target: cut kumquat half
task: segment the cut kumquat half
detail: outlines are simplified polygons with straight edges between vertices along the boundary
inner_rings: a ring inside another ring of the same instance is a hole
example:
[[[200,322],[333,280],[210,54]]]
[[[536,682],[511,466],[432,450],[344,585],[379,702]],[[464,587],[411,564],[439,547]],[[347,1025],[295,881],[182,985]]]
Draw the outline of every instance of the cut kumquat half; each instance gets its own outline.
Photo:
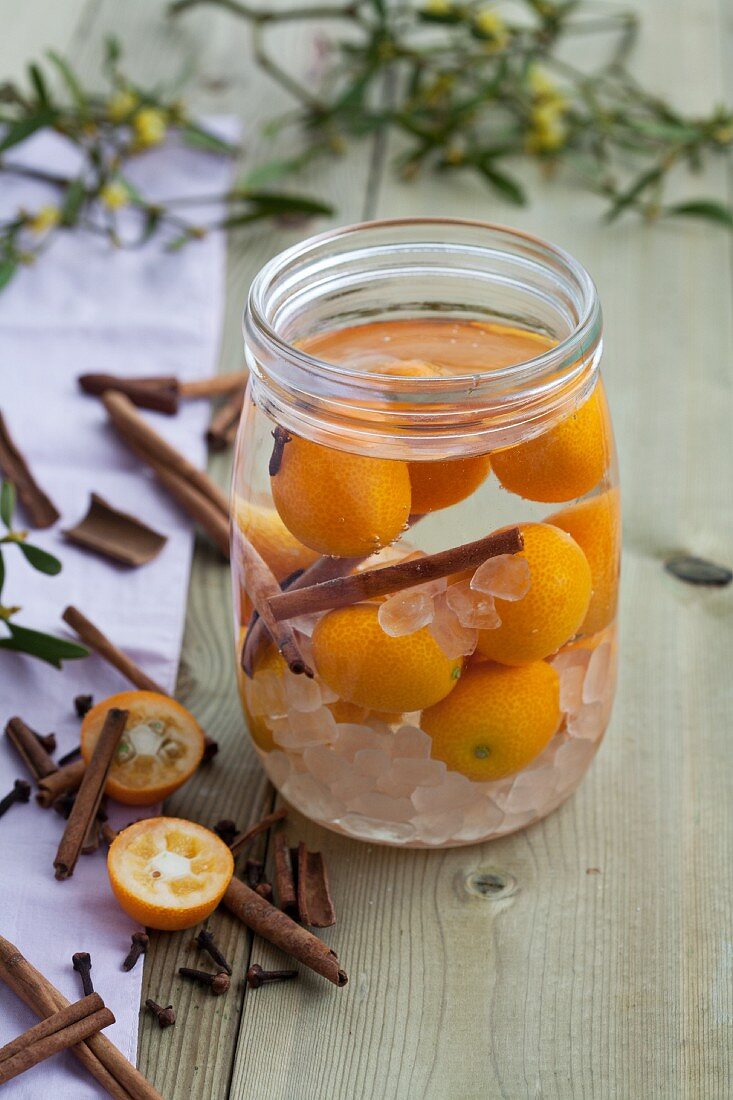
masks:
[[[117,694],[95,705],[85,716],[81,729],[81,751],[85,762],[89,763],[109,709],[117,708],[129,711],[129,718],[116,752],[105,788],[105,794],[127,805],[151,805],[166,798],[190,778],[202,759],[204,748],[204,733],[191,713],[170,697],[147,691],[131,691]]]
[[[118,834],[109,849],[107,865],[112,891],[123,910],[139,924],[159,930],[174,931],[189,928],[206,919],[218,905],[233,875],[234,859],[228,846],[213,832],[191,821],[176,818],[158,817],[135,822]]]

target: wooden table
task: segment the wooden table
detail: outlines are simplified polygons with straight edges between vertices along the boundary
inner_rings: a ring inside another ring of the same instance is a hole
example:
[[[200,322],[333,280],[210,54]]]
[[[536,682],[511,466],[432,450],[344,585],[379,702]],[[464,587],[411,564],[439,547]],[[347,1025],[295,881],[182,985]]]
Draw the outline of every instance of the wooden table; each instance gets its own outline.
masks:
[[[141,1021],[139,1064],[167,1098],[259,1100],[484,1100],[488,1098],[729,1098],[733,1003],[732,703],[733,590],[699,590],[674,581],[661,567],[667,553],[683,549],[729,563],[733,555],[732,428],[733,296],[730,233],[696,224],[601,226],[597,201],[527,173],[534,201],[519,213],[468,181],[395,183],[388,147],[376,140],[312,173],[303,185],[334,201],[340,221],[405,214],[455,214],[513,223],[563,244],[589,267],[599,287],[607,322],[606,378],[618,431],[625,509],[621,684],[612,725],[598,759],[576,797],[543,823],[499,842],[444,852],[409,852],[349,842],[296,818],[292,831],[327,853],[340,920],[328,935],[351,977],[342,992],[307,974],[295,984],[217,999],[173,977],[178,963],[191,962],[190,934],[156,937],[145,966],[145,993],[177,1004],[180,1025],[162,1034],[147,1016]],[[199,110],[235,111],[245,123],[247,165],[276,152],[258,133],[258,122],[282,105],[282,97],[252,64],[246,25],[209,8],[169,23],[163,4],[146,0],[0,0],[2,77],[21,73],[25,60],[51,46],[68,52],[88,81],[95,75],[104,37],[114,31],[124,43],[131,73],[142,80],[171,76],[191,53],[198,64],[189,98]],[[248,743],[235,692],[228,572],[203,542],[196,552],[178,694],[223,745],[218,759],[170,802],[169,811],[207,822],[231,815],[244,827],[274,801]],[[647,0],[637,64],[646,81],[690,111],[733,97],[731,13],[726,0]],[[241,365],[240,314],[250,280],[262,262],[299,234],[267,227],[231,240],[221,370]],[[282,959],[223,914],[216,922],[239,977],[252,960],[266,965]],[[724,199],[733,181],[722,162],[698,182],[697,192]],[[301,30],[281,34],[283,62],[294,71],[307,64]],[[227,483],[227,458],[211,461],[215,477]]]

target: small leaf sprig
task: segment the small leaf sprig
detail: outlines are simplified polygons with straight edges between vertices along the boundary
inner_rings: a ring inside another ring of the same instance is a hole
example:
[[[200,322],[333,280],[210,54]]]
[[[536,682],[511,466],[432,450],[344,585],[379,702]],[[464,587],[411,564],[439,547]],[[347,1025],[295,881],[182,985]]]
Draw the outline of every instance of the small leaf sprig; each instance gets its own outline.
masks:
[[[129,163],[141,153],[164,144],[171,134],[192,147],[217,155],[234,156],[239,149],[195,121],[175,88],[147,88],[133,82],[121,67],[121,48],[113,37],[107,42],[102,71],[107,87],[103,93],[89,91],[66,59],[51,50],[46,66],[35,62],[28,65],[28,89],[9,82],[0,87],[0,173],[35,179],[57,189],[58,199],[35,210],[20,209],[0,223],[0,290],[8,284],[22,265],[35,262],[60,231],[80,228],[103,236],[116,248],[141,246],[156,235],[162,238],[166,249],[174,251],[212,231],[232,229],[263,219],[305,218],[331,213],[329,205],[307,196],[264,190],[256,180],[243,179],[224,194],[152,200],[141,193],[128,176]],[[42,129],[62,134],[81,154],[79,169],[73,179],[26,165],[9,153]],[[186,207],[224,206],[224,213],[207,222],[195,222],[185,216]],[[122,212],[132,211],[135,229],[123,231],[120,222]]]
[[[20,625],[14,619],[21,607],[13,605],[6,605],[1,602],[6,572],[4,554],[4,547],[16,546],[31,567],[39,572],[51,576],[57,575],[62,567],[58,559],[42,549],[27,542],[27,531],[14,529],[12,525],[15,505],[15,489],[11,482],[3,481],[0,485],[0,520],[6,532],[0,536],[0,624],[7,631],[7,635],[0,638],[0,648],[30,655],[61,669],[62,660],[88,657],[88,650],[82,646]]]
[[[173,15],[208,2],[250,22],[256,61],[296,100],[297,109],[269,127],[296,126],[304,149],[292,159],[273,163],[273,171],[284,174],[316,156],[344,152],[350,142],[380,132],[396,136],[398,170],[409,181],[426,169],[476,174],[505,201],[521,206],[528,200],[523,186],[506,166],[527,158],[538,161],[547,176],[563,166],[584,186],[606,201],[608,222],[631,210],[649,219],[673,215],[700,218],[733,228],[732,208],[711,197],[672,203],[665,201],[665,183],[678,166],[697,172],[710,157],[729,154],[733,145],[733,110],[718,106],[705,117],[686,116],[639,84],[626,65],[638,32],[637,15],[600,0],[421,0],[416,4],[378,0],[353,0],[276,9],[254,6],[243,0],[175,0],[170,9]],[[349,32],[332,38],[320,51],[321,77],[317,88],[302,86],[266,47],[266,28],[296,20],[335,20]],[[603,64],[585,67],[567,62],[567,45],[583,36],[602,36],[609,49]]]

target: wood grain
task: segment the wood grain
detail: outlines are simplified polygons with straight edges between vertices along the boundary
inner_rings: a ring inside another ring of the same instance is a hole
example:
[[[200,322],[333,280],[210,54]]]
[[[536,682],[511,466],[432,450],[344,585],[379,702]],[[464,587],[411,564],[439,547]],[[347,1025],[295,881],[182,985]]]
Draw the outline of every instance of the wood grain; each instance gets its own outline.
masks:
[[[145,962],[145,996],[173,1000],[184,1024],[161,1034],[141,1021],[140,1066],[169,1100],[348,1100],[610,1099],[721,1100],[730,1095],[733,992],[730,655],[733,651],[733,592],[687,588],[665,573],[661,562],[672,551],[690,551],[730,564],[733,544],[733,434],[733,282],[730,234],[694,223],[644,227],[629,218],[611,229],[598,224],[599,203],[558,181],[548,186],[527,169],[533,203],[517,212],[468,180],[424,180],[417,186],[397,185],[388,167],[393,150],[382,144],[316,170],[303,182],[336,201],[341,222],[364,215],[452,214],[513,223],[563,244],[588,266],[598,283],[606,317],[606,380],[618,432],[625,515],[621,687],[607,742],[578,794],[550,819],[512,838],[452,852],[402,852],[348,841],[292,815],[288,838],[325,851],[339,923],[322,935],[339,953],[351,982],[338,994],[308,973],[284,985],[244,993],[240,983],[249,960],[279,966],[287,960],[219,914],[212,923],[234,968],[233,991],[218,999],[173,977],[178,966],[195,960],[188,933],[155,937]],[[200,109],[233,110],[245,120],[251,160],[262,151],[256,123],[277,109],[277,96],[249,62],[246,29],[226,14],[206,10],[167,26],[161,4],[97,0],[60,6],[38,0],[19,6],[0,0],[6,36],[0,45],[4,74],[42,46],[72,47],[84,75],[95,73],[104,35],[113,29],[130,48],[134,77],[172,73],[188,49],[200,59],[192,98]],[[223,746],[219,756],[167,808],[209,824],[228,815],[243,828],[270,807],[273,796],[246,741],[235,692],[228,573],[203,543],[196,552],[178,694]],[[645,81],[690,111],[733,97],[733,30],[727,0],[647,0],[637,66]],[[250,279],[261,263],[298,234],[264,229],[231,241],[221,370],[241,365],[240,312]],[[693,184],[695,193],[724,199],[733,189],[722,162]],[[302,34],[289,30],[282,37],[283,54],[293,65],[305,63]],[[228,459],[217,455],[209,470],[225,486]]]

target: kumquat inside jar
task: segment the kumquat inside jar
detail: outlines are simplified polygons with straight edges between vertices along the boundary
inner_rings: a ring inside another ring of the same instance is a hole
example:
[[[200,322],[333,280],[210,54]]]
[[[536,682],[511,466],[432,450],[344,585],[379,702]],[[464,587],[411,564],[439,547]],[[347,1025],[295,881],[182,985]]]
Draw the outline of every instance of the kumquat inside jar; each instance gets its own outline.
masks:
[[[265,266],[252,285],[244,323],[250,383],[237,444],[232,505],[232,552],[238,679],[250,735],[269,778],[290,804],[319,823],[351,837],[409,847],[453,847],[505,835],[548,815],[574,791],[592,760],[607,727],[614,693],[617,655],[616,613],[620,547],[620,506],[611,422],[600,372],[602,322],[596,290],[586,271],[568,253],[528,235],[488,224],[444,219],[410,219],[342,227],[287,250]]]

